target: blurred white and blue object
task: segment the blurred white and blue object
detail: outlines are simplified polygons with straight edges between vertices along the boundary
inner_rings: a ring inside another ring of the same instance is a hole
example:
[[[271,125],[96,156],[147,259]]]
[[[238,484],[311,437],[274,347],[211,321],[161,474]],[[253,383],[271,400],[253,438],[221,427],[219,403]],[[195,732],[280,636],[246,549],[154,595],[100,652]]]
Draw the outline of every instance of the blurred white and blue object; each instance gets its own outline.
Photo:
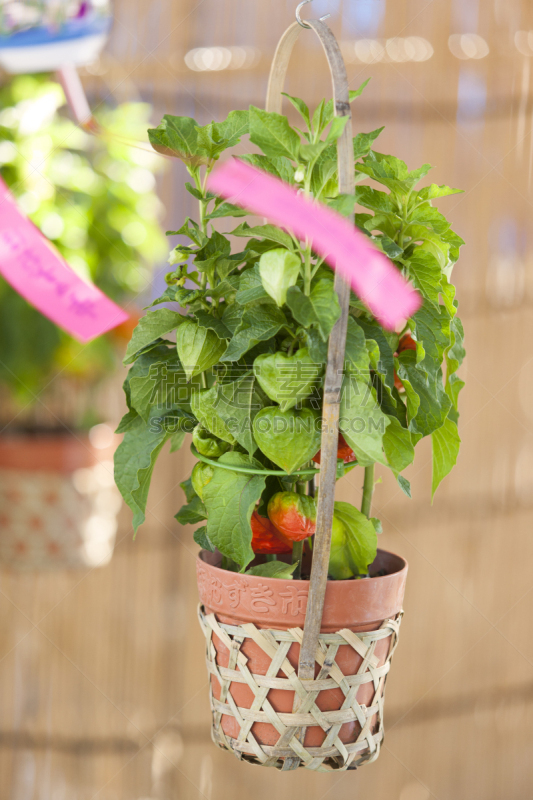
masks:
[[[0,66],[12,74],[56,71],[65,64],[81,66],[95,62],[107,40],[112,20],[110,0],[34,0],[25,3],[18,0],[0,0]]]

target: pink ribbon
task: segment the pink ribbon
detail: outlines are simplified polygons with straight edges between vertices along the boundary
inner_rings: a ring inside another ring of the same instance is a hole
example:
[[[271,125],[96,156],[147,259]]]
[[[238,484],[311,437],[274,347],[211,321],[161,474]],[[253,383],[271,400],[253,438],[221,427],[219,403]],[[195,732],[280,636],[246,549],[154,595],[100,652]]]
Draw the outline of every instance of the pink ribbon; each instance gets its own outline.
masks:
[[[64,259],[42,234],[19,210],[5,183],[0,177],[0,274],[11,284],[14,289],[43,314],[78,340],[84,343],[115,327],[128,319],[128,314],[108,298],[95,286],[86,282],[73,271]]]
[[[312,242],[313,249],[348,280],[357,296],[364,302],[384,327],[393,330],[397,323],[410,317],[420,306],[421,298],[411,284],[405,280],[388,258],[371,244],[366,236],[356,229],[351,222],[332,210],[318,203],[307,199],[295,189],[279,180],[235,158],[226,162],[209,176],[208,189],[265,218],[279,227],[289,230],[301,240],[307,239]]]

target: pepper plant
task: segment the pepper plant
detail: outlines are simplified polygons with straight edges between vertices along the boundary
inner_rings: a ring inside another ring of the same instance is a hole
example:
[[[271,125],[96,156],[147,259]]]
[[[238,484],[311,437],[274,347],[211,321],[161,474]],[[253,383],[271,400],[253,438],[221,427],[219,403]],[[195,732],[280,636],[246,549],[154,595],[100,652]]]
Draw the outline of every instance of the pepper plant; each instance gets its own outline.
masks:
[[[135,530],[143,522],[150,479],[156,458],[168,439],[175,451],[190,430],[197,462],[190,479],[181,484],[187,501],[176,516],[179,523],[202,523],[193,538],[205,548],[222,552],[224,568],[280,577],[299,576],[305,539],[311,552],[317,514],[313,480],[320,460],[322,390],[329,335],[341,312],[330,267],[313,251],[312,242],[298,240],[287,230],[245,219],[248,213],[206,190],[207,178],[220,156],[247,135],[258,151],[238,158],[275,176],[352,220],[416,287],[424,299],[421,307],[396,333],[384,329],[355,294],[351,296],[339,423],[338,478],[352,468],[365,470],[362,509],[345,502],[335,503],[329,573],[336,580],[366,575],[376,553],[380,521],[370,516],[375,463],[391,469],[403,491],[410,497],[410,484],[402,473],[413,461],[417,442],[430,435],[433,447],[433,492],[455,464],[460,442],[457,427],[459,393],[464,383],[456,374],[464,356],[463,335],[451,273],[463,242],[432,202],[459,190],[433,184],[417,188],[431,167],[427,164],[411,172],[402,160],[373,149],[382,128],[353,138],[357,186],[354,197],[338,194],[337,141],[348,120],[334,117],[333,103],[322,101],[312,115],[302,99],[288,97],[303,119],[298,129],[284,116],[255,108],[231,112],[225,121],[200,127],[192,118],[168,116],[149,135],[155,149],[182,159],[192,179],[185,187],[199,203],[197,220],[188,218],[175,233],[188,238],[171,252],[166,291],[153,305],[175,301],[181,310],[151,309],[140,321],[129,344],[125,362],[132,365],[124,385],[129,410],[117,430],[125,435],[115,457],[116,482],[133,512]],[[276,559],[292,550],[292,565]],[[350,95],[353,101],[365,85]]]

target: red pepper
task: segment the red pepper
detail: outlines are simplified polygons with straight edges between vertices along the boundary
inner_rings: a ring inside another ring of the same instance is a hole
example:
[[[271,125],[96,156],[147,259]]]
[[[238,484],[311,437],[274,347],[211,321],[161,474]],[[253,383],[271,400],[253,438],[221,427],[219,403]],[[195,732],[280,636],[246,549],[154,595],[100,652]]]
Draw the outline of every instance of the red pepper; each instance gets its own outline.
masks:
[[[337,459],[342,459],[345,464],[351,463],[357,461],[357,458],[352,449],[345,440],[342,434],[339,434],[337,457]],[[314,463],[321,464],[321,451],[320,449],[313,459]]]
[[[280,554],[292,552],[292,545],[284,543],[278,535],[275,528],[268,518],[260,516],[255,510],[251,518],[251,526],[253,535],[251,545],[255,554]]]
[[[295,542],[300,541],[314,534],[316,530],[316,504],[314,498],[293,492],[280,492],[272,496],[268,504],[268,517],[285,541]]]
[[[397,355],[403,351],[407,350],[411,350],[416,351],[416,341],[412,337],[410,333],[406,333],[399,341],[397,353],[394,355]],[[396,389],[400,391],[404,388],[402,382],[398,376],[395,369],[394,371],[394,384]]]

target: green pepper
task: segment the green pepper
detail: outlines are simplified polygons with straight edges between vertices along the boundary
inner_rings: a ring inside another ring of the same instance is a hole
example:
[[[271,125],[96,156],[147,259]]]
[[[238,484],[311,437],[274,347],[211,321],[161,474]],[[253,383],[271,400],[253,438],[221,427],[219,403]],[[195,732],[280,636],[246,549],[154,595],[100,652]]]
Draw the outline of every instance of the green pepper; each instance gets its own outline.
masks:
[[[209,483],[213,477],[215,470],[213,466],[202,462],[198,462],[193,469],[191,476],[192,485],[196,493],[203,502],[203,488]]]
[[[230,444],[216,437],[201,425],[195,427],[192,436],[193,444],[200,454],[210,458],[217,458],[229,449]]]

